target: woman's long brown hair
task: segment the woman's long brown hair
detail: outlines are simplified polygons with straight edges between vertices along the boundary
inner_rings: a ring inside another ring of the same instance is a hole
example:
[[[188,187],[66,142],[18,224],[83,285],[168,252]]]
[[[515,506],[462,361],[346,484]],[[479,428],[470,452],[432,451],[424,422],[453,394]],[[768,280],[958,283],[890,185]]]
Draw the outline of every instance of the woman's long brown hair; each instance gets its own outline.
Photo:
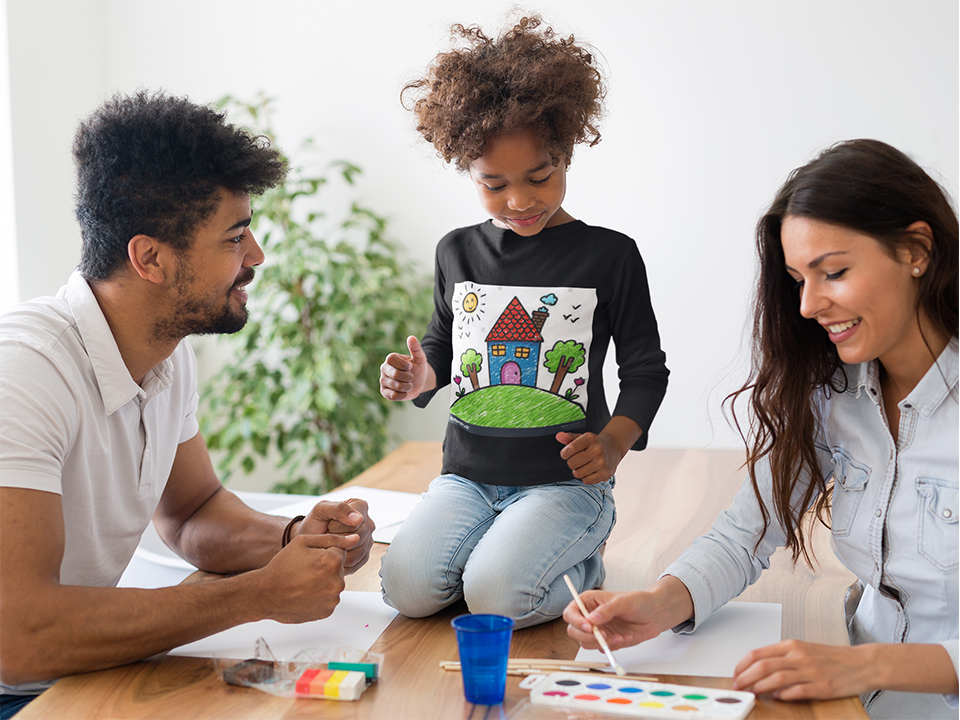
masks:
[[[927,273],[915,281],[920,284],[916,311],[941,338],[958,336],[958,216],[940,186],[905,154],[877,140],[851,140],[830,147],[811,162],[792,173],[757,226],[756,239],[760,275],[756,291],[751,370],[748,382],[724,400],[747,447],[746,467],[764,519],[764,534],[771,524],[771,511],[782,527],[794,562],[802,556],[810,564],[813,554],[805,542],[803,517],[810,508],[818,521],[829,525],[831,490],[822,472],[815,445],[820,431],[817,397],[846,391],[846,380],[836,348],[816,321],[800,316],[800,299],[796,284],[786,271],[780,233],[786,216],[804,217],[856,230],[877,239],[892,255],[907,243],[926,249],[906,229],[916,221],[928,222],[934,234]],[[772,485],[773,509],[766,507],[761,494],[758,464],[767,461]],[[746,400],[747,431],[738,417],[737,403]]]

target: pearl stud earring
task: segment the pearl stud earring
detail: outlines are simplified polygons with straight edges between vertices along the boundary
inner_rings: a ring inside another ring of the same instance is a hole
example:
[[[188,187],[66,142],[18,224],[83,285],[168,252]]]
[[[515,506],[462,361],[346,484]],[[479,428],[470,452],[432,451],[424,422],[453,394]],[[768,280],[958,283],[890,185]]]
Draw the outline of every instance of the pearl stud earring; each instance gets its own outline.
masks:
[[[921,273],[921,268],[915,266],[912,270],[912,274],[916,277],[919,277]]]

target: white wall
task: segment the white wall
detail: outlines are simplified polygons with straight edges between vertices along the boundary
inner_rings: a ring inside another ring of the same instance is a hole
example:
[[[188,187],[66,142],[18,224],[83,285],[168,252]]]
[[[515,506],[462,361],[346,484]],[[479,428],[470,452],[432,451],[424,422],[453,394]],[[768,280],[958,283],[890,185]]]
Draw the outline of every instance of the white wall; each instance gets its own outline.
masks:
[[[757,218],[789,171],[835,140],[873,136],[903,149],[940,178],[955,199],[958,183],[958,3],[945,1],[639,0],[620,2],[557,0],[524,5],[540,12],[563,33],[573,32],[598,48],[609,74],[608,112],[601,145],[576,151],[565,208],[578,218],[633,235],[648,265],[653,299],[672,376],[667,397],[650,434],[651,446],[739,446],[719,413],[719,401],[742,378],[741,342],[746,324],[753,272],[752,231]],[[19,247],[22,297],[54,292],[78,260],[77,237],[72,218],[70,143],[76,121],[112,91],[159,87],[210,102],[227,93],[249,97],[262,88],[278,99],[277,125],[289,148],[309,134],[333,157],[350,158],[366,171],[359,192],[367,203],[392,217],[394,232],[428,273],[435,242],[449,229],[485,219],[466,182],[419,141],[398,101],[398,90],[447,44],[447,28],[455,20],[495,28],[514,2],[388,2],[224,1],[8,0]],[[442,437],[443,413],[437,409],[401,413],[394,425],[398,437]]]
[[[8,50],[6,0],[0,0],[0,158],[4,159],[0,165],[0,257],[3,261],[0,265],[0,312],[19,301],[19,281],[15,219],[14,186],[14,178],[12,158],[13,146],[11,120],[9,56]]]

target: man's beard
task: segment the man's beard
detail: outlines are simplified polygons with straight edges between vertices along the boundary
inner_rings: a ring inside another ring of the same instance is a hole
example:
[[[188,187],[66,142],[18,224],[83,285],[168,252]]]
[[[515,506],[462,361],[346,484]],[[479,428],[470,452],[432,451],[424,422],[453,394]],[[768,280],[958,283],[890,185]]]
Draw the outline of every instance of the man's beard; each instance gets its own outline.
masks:
[[[201,298],[188,296],[188,289],[194,277],[187,270],[182,273],[178,270],[177,285],[179,292],[170,314],[166,319],[157,321],[154,327],[154,339],[161,343],[179,340],[189,335],[200,334],[233,334],[242,329],[248,320],[249,312],[245,306],[238,310],[232,309],[230,295],[237,286],[251,282],[256,271],[252,267],[244,269],[225,295]]]

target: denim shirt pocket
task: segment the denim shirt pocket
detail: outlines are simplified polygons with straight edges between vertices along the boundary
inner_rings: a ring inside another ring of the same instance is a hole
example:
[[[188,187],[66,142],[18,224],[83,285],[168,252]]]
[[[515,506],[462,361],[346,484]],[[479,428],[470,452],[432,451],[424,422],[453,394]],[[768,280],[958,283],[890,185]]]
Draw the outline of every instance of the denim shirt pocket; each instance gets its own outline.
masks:
[[[833,536],[845,536],[849,535],[855,517],[867,482],[871,473],[871,468],[854,460],[848,453],[839,447],[834,447],[832,457],[834,468],[834,485],[831,512],[831,524]]]
[[[940,479],[920,477],[916,481],[917,490],[920,497],[918,525],[918,552],[938,569],[945,573],[958,570],[958,561],[958,537],[958,483]]]

